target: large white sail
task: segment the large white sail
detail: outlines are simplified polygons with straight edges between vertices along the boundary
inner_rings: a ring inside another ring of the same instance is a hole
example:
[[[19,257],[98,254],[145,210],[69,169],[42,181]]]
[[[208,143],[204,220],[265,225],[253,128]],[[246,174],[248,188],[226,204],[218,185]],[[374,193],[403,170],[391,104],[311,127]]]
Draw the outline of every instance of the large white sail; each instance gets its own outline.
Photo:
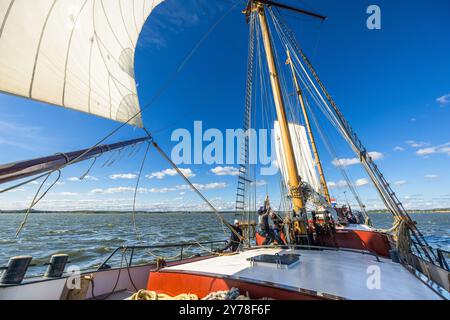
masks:
[[[134,75],[134,62],[135,50],[139,35],[146,20],[152,10],[164,0],[0,0],[0,91],[81,111],[122,122],[126,121],[140,110]],[[143,123],[141,117],[136,117],[130,124],[141,127]]]
[[[309,184],[317,193],[322,193],[320,183],[316,169],[315,164],[307,137],[306,131],[305,127],[294,123],[289,123],[289,128],[297,166],[301,179]],[[283,143],[281,139],[281,133],[278,121],[275,121],[274,126],[276,153],[278,164],[286,185],[289,189],[286,159],[283,150]]]

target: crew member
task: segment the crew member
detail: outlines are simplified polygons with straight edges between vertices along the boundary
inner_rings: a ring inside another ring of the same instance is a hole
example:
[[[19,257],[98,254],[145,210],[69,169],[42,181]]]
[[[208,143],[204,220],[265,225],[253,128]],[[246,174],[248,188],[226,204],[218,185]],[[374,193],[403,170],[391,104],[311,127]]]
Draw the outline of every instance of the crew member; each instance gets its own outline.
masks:
[[[269,221],[269,210],[262,207],[258,210],[259,218],[259,224],[261,231],[261,235],[266,238],[265,239],[263,243],[263,245],[268,245],[272,243],[274,241],[275,237],[273,229],[270,228]]]
[[[281,236],[283,229],[284,224],[282,219],[274,212],[272,211],[270,214],[274,227],[273,229],[274,233],[274,238],[277,242],[277,243],[281,245],[283,244],[287,244],[282,240]]]
[[[226,247],[221,250],[218,250],[221,252],[230,249],[231,252],[235,252],[238,250],[239,246],[242,242],[243,234],[243,232],[240,226],[239,220],[236,219],[233,226],[230,226],[234,229],[234,233],[232,230],[231,232],[230,239]]]

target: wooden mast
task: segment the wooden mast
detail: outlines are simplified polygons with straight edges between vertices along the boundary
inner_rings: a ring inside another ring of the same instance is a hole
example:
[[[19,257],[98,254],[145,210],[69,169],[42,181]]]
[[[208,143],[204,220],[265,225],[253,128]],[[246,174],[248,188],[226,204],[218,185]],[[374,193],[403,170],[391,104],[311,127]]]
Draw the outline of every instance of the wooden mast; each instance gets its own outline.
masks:
[[[288,56],[287,62],[290,66],[292,74],[293,80],[296,90],[297,94],[305,120],[305,123],[310,140],[319,174],[320,176],[320,181],[326,198],[329,204],[331,204],[331,199],[327,185],[322,165],[320,159],[317,147],[315,141],[308,115],[304,101],[303,94],[298,81],[291,58],[290,52],[291,51],[287,50],[287,58]]]
[[[284,101],[282,93],[276,65],[274,55],[270,32],[266,17],[264,4],[256,2],[253,8],[257,12],[261,29],[264,45],[267,62],[270,75],[271,84],[276,111],[277,117],[280,127],[281,137],[284,155],[286,160],[287,172],[289,179],[288,183],[295,213],[304,213],[305,209],[305,204],[301,187],[301,180],[299,176],[287,119]]]

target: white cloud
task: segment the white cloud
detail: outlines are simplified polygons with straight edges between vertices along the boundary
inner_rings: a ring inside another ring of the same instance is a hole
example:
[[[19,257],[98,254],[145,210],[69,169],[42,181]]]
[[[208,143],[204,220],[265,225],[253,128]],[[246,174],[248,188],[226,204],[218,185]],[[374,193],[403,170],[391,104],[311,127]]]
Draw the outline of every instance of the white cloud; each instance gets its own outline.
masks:
[[[251,185],[258,187],[264,186],[268,184],[268,182],[264,180],[258,180],[256,181],[251,183]]]
[[[399,152],[405,151],[405,149],[403,147],[397,146],[392,150]]]
[[[34,185],[39,185],[43,182],[36,181],[32,181],[27,184]],[[54,184],[54,185],[58,186],[66,184],[64,183],[66,182],[57,181]],[[54,182],[48,182],[43,185],[48,186],[49,186],[53,184],[53,183]]]
[[[151,188],[149,191],[152,193],[165,193],[170,192],[177,191],[177,188]]]
[[[337,182],[332,181],[328,181],[327,184],[327,185],[330,189],[337,188],[343,188],[348,186],[347,182],[343,180],[341,180]]]
[[[396,186],[400,186],[405,184],[408,182],[405,180],[397,180],[399,181],[395,181],[394,183]]]
[[[136,179],[138,176],[136,174],[128,173],[126,174],[114,174],[109,176],[110,179],[116,180],[121,179],[125,179],[129,180]]]
[[[415,122],[418,120],[415,118],[411,118],[410,120],[411,122]]]
[[[63,196],[75,196],[79,195],[78,193],[70,192],[62,192],[58,193],[58,195]]]
[[[18,188],[17,188],[7,191],[7,193],[24,192],[26,191],[26,189],[20,187]]]
[[[348,183],[344,180],[340,180],[336,182],[334,181],[328,181],[327,184],[328,188],[333,189],[345,188],[348,187]],[[357,179],[354,183],[354,184],[356,187],[360,187],[368,185],[371,182],[366,178],[360,178],[362,179]]]
[[[333,165],[337,167],[341,166],[343,167],[355,165],[360,163],[360,159],[358,158],[342,158],[340,159],[334,159],[332,162]],[[369,152],[368,154],[372,159],[373,160],[381,160],[385,157],[384,156],[381,152],[375,152]]]
[[[441,107],[442,105],[442,107],[446,105],[450,104],[450,93],[448,94],[446,94],[436,99],[436,102],[440,104]]]
[[[227,187],[228,186],[226,183],[220,182],[213,182],[215,183],[201,184],[192,184],[199,190],[207,190],[222,189]],[[176,187],[179,190],[189,190],[192,188],[188,185],[180,185]]]
[[[185,190],[191,190],[191,187],[186,184],[184,185],[180,185],[173,187],[153,188],[149,189],[145,188],[139,188],[137,193],[166,193],[178,191],[183,194]],[[134,187],[111,187],[113,188],[101,189],[94,189],[89,192],[92,194],[111,194],[130,193],[134,193],[135,189]],[[202,184],[193,184],[199,190],[207,190],[222,189],[227,187],[227,183],[215,182],[214,183]]]
[[[93,176],[88,175],[86,176],[81,180],[79,177],[71,177],[66,180],[73,182],[78,181],[85,181],[83,180],[92,181],[98,181],[99,179]]]
[[[239,171],[237,168],[229,166],[224,167],[220,166],[218,166],[210,170],[213,173],[219,176],[237,176],[239,175]]]
[[[362,178],[357,180],[356,179],[355,184],[357,187],[361,187],[369,184],[369,180],[366,178]]]
[[[420,149],[416,151],[416,154],[422,156],[427,156],[433,154],[446,154],[450,156],[450,142],[447,142],[447,143],[440,145],[424,148]]]
[[[427,142],[418,142],[414,140],[410,140],[406,141],[406,143],[407,144],[412,147],[415,148],[421,148],[429,145],[429,143]]]
[[[132,187],[113,187],[115,188],[99,189],[94,189],[90,191],[90,193],[95,194],[117,194],[130,192],[134,192],[136,188]],[[149,190],[145,188],[138,188],[138,193],[144,193],[149,192]]]
[[[427,174],[423,176],[425,177],[424,178],[427,180],[431,181],[435,181],[439,179],[439,176],[435,174]]]
[[[178,172],[174,169],[166,169],[166,170],[150,173],[152,174],[145,176],[150,179],[151,179],[155,178],[160,180],[165,178],[167,176],[174,176],[178,175]],[[191,169],[185,169],[181,168],[180,171],[188,178],[194,177],[196,176],[192,171]]]

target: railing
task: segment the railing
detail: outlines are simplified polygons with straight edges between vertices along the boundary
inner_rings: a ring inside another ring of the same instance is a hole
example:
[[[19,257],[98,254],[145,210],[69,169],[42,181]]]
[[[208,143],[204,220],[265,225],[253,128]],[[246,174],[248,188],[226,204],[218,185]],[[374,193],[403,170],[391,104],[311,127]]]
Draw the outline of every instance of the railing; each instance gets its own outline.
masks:
[[[210,246],[211,253],[214,249],[214,245],[221,244],[225,244],[228,242],[225,240],[219,240],[215,241],[199,242],[195,242],[172,244],[159,245],[145,246],[123,246],[115,249],[105,261],[99,266],[97,270],[103,270],[111,268],[108,263],[119,251],[123,254],[127,252],[131,252],[129,260],[127,263],[128,267],[132,267],[133,259],[137,250],[147,250],[176,248],[180,249],[178,256],[177,254],[178,259],[172,259],[175,260],[183,260],[183,255],[185,247],[191,247],[195,246],[200,247]]]
[[[449,265],[448,265],[446,256],[449,257],[450,257],[450,252],[439,248],[437,250],[436,248],[437,256],[437,262],[439,263],[440,267],[447,270],[448,271],[450,271]]]
[[[450,269],[445,256],[450,257],[450,252],[442,249],[433,247],[429,245],[424,246],[430,251],[434,252],[435,254],[435,262],[437,262],[439,266],[445,270],[450,271]],[[420,245],[417,241],[413,240],[411,241],[414,246],[416,252],[412,252],[416,254],[421,258],[424,258],[422,254],[421,250],[418,249],[419,244]]]

